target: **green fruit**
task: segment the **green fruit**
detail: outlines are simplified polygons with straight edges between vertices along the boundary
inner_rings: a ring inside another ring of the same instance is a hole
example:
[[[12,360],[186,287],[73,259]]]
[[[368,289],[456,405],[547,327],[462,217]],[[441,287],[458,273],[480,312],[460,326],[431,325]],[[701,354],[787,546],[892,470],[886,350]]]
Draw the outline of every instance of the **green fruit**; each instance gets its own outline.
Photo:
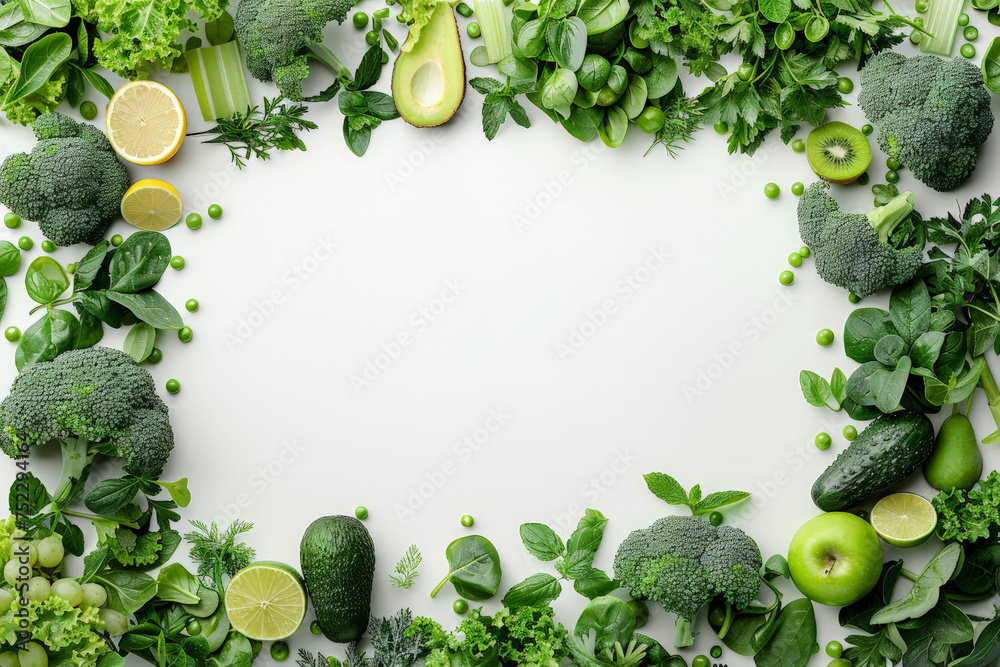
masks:
[[[979,480],[983,471],[983,460],[973,428],[968,418],[960,413],[951,415],[943,422],[938,433],[932,453],[923,466],[924,477],[931,486],[942,491],[951,491],[955,489],[969,489]]]
[[[839,121],[834,121],[823,124],[811,131],[806,140],[806,154],[811,168],[822,179],[835,184],[847,184],[856,180],[871,164],[872,154],[869,140],[860,130]]]
[[[813,518],[804,524],[792,538],[787,559],[794,584],[805,595],[819,604],[841,607],[852,604],[865,596],[877,583],[882,569],[883,553],[879,538],[872,527],[864,520],[853,514],[842,512],[830,512]]]
[[[440,125],[450,119],[458,109],[464,97],[466,85],[465,63],[460,45],[458,28],[453,9],[449,3],[438,3],[434,8],[417,41],[410,46],[409,50],[400,52],[393,67],[391,87],[393,100],[401,117],[408,123],[417,127],[428,127]]]
[[[814,503],[821,509],[828,512],[851,508],[901,482],[920,467],[930,455],[934,442],[934,427],[925,415],[911,411],[900,411],[877,418],[850,444],[820,476],[812,487],[811,494]]]
[[[375,548],[370,534],[361,522],[353,517],[339,515],[319,518],[307,528],[300,544],[300,563],[307,590],[313,604],[318,624],[327,638],[335,642],[352,642],[361,639],[369,623],[375,564]]]

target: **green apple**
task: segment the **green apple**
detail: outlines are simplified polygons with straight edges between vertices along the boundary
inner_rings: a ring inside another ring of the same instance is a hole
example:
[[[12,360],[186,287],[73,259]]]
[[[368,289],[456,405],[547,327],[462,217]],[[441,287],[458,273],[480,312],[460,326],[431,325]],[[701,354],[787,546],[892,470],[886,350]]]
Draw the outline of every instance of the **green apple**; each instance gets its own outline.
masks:
[[[858,601],[873,589],[879,578],[883,563],[882,547],[876,533],[868,522],[853,514],[844,512],[832,512],[817,516],[805,523],[792,538],[787,558],[793,582],[804,595],[820,604],[842,607]]]

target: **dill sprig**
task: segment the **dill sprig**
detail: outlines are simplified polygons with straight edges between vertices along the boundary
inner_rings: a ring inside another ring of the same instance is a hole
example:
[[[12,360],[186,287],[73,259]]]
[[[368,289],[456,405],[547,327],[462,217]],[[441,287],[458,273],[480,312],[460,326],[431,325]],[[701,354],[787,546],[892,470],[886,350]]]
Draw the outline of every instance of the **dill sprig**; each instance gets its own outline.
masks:
[[[686,97],[678,83],[676,88],[663,102],[662,107],[665,117],[664,126],[656,133],[654,141],[646,155],[657,145],[663,145],[669,155],[673,158],[678,157],[678,151],[683,150],[683,144],[690,142],[693,138],[694,133],[701,128],[706,111],[705,107],[698,97]]]
[[[302,104],[292,105],[284,103],[284,98],[280,96],[272,100],[264,98],[262,111],[260,106],[249,107],[245,114],[237,114],[230,118],[219,118],[213,128],[188,135],[193,136],[208,134],[219,135],[202,143],[227,145],[232,159],[241,170],[252,156],[262,160],[270,159],[270,150],[306,150],[305,144],[297,133],[317,129],[317,123],[304,119],[309,108]]]
[[[215,521],[209,526],[199,520],[191,520],[191,525],[197,530],[185,533],[184,538],[191,546],[190,557],[197,565],[197,574],[206,586],[214,586],[221,595],[224,589],[222,581],[223,575],[232,577],[252,562],[256,556],[256,550],[242,542],[237,543],[238,536],[251,530],[254,524],[239,520],[232,523],[225,531],[221,531]]]
[[[423,558],[415,544],[410,546],[406,552],[396,565],[394,571],[389,577],[393,585],[399,588],[408,589],[414,585],[416,579],[419,575],[417,570]]]

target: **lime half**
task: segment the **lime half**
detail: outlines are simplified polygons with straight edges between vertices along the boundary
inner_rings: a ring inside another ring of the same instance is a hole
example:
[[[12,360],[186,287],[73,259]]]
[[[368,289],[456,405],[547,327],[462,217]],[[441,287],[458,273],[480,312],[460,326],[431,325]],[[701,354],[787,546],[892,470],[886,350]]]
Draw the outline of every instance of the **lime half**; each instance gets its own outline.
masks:
[[[254,563],[239,571],[229,584],[225,592],[225,603],[226,611],[233,628],[249,638],[262,641],[274,641],[289,638],[300,626],[306,614],[306,593],[300,576],[295,569],[284,563],[263,561]]]
[[[930,501],[916,494],[910,493],[897,493],[882,498],[873,508],[870,515],[871,525],[879,536],[890,545],[905,548],[914,547],[924,543],[933,534],[937,524],[937,515]]]

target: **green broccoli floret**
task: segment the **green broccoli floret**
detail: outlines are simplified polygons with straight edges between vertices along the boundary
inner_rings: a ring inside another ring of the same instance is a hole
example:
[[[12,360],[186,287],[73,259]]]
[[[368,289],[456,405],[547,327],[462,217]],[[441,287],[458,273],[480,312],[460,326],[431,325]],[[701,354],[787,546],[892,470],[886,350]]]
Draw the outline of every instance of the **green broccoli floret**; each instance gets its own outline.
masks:
[[[909,59],[895,52],[885,52],[870,60],[861,73],[858,103],[869,120],[879,127],[878,142],[882,150],[912,172],[917,179],[937,191],[950,191],[967,182],[976,166],[979,146],[988,138],[995,118],[990,108],[992,96],[985,86],[981,70],[963,58],[944,59],[933,56],[920,56]]]
[[[922,262],[922,250],[918,247],[898,249],[887,243],[894,230],[912,214],[914,205],[913,192],[903,192],[888,203],[867,214],[854,214],[841,211],[837,202],[827,194],[825,184],[818,182],[810,186],[799,199],[798,208],[799,233],[802,240],[812,251],[818,275],[827,282],[847,289],[859,297],[865,297],[886,288],[907,282],[915,276]]]
[[[352,0],[243,0],[239,3],[234,21],[235,34],[244,52],[247,67],[252,75],[260,81],[274,81],[284,97],[297,101],[303,100],[302,83],[309,73],[308,57],[315,58],[334,72],[336,76],[350,78],[350,72],[329,50],[320,46],[323,28],[330,21],[343,22],[353,4]]]
[[[90,463],[96,454],[109,454],[124,459],[125,470],[132,474],[157,478],[162,470],[175,443],[167,408],[156,393],[152,377],[124,352],[106,346],[64,352],[51,361],[39,362],[25,368],[14,380],[9,394],[0,405],[0,449],[10,457],[23,456],[22,449],[60,442],[63,453],[62,475],[53,495],[57,500],[75,483],[84,480]]]
[[[97,128],[57,113],[48,113],[38,117],[33,127],[37,142],[31,153],[19,153],[8,156],[0,168],[0,203],[24,219],[37,221],[43,234],[58,246],[66,246],[82,242],[96,244],[104,235],[111,222],[119,215],[121,200],[130,184],[127,168],[113,150],[106,136]]]
[[[759,573],[762,563],[759,548],[753,540],[738,528],[727,526],[715,527],[702,518],[691,516],[669,516],[656,521],[647,529],[634,531],[622,542],[614,560],[614,575],[634,598],[659,602],[669,611],[677,614],[675,641],[677,647],[690,646],[694,641],[692,627],[695,616],[702,607],[719,595],[738,609],[742,609],[758,598],[761,581]]]

